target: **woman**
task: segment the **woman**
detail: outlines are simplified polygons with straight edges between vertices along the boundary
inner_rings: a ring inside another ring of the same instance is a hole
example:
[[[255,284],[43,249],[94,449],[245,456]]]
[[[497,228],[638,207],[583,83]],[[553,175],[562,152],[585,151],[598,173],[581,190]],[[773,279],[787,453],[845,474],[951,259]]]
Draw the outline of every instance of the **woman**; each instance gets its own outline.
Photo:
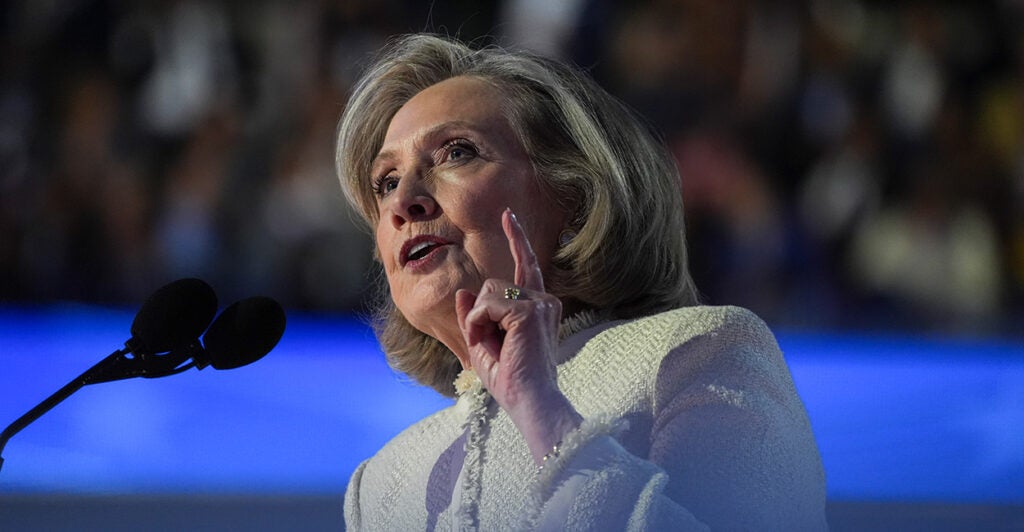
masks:
[[[824,477],[808,420],[775,341],[763,322],[743,309],[700,307],[687,270],[679,176],[664,148],[631,112],[578,71],[551,60],[492,48],[476,50],[436,36],[414,35],[393,42],[356,86],[340,123],[337,154],[343,189],[373,230],[389,290],[379,314],[378,336],[392,366],[443,394],[459,396],[456,404],[409,427],[355,471],[346,492],[345,515],[348,528],[370,530],[467,529],[824,529]]]

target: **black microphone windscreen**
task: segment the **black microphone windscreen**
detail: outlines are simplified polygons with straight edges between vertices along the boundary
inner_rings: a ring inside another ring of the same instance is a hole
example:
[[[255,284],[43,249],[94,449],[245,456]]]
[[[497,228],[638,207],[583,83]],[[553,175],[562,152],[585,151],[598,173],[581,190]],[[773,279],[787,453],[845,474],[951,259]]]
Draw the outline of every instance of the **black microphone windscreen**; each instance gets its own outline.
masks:
[[[198,339],[216,314],[217,306],[217,298],[213,289],[205,282],[199,279],[187,278],[169,283],[152,294],[145,302],[137,314],[131,327],[133,347],[146,353],[163,353],[178,348]]]
[[[274,348],[282,336],[286,325],[286,317],[283,309],[278,302],[268,297],[255,296],[231,304],[213,323],[202,339],[212,367],[216,369],[231,369],[246,365],[260,359]]]

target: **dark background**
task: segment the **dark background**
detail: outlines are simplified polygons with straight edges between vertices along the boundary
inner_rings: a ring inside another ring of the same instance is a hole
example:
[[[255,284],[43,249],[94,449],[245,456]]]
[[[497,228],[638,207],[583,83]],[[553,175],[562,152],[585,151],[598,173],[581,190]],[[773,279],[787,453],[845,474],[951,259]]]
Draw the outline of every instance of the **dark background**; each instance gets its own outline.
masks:
[[[424,29],[472,40],[528,47],[575,62],[648,117],[663,133],[681,167],[694,275],[707,303],[747,305],[776,326],[822,329],[891,330],[1021,336],[1024,305],[1024,17],[1020,2],[951,2],[617,1],[607,0],[471,2],[382,0],[270,2],[65,0],[60,2],[7,1],[0,20],[0,302],[16,304],[71,301],[131,306],[174,277],[197,276],[210,281],[225,302],[256,293],[275,296],[289,309],[347,313],[364,309],[374,276],[369,239],[359,230],[341,196],[333,168],[333,133],[354,76],[390,35]]]

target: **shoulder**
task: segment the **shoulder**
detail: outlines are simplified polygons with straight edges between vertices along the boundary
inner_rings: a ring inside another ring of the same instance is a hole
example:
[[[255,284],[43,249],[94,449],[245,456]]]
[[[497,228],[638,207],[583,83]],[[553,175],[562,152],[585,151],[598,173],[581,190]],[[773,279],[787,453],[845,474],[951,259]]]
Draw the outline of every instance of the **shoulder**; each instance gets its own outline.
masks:
[[[792,383],[788,368],[772,332],[762,319],[748,309],[732,306],[694,306],[676,309],[612,325],[589,340],[581,351],[581,358],[604,368],[613,368],[618,377],[648,382],[643,387],[653,393],[655,403],[660,404],[683,391],[701,391],[730,389],[757,390],[776,396],[784,389],[784,395],[791,395]]]
[[[663,407],[672,404],[676,406],[724,405],[761,416],[773,417],[782,416],[806,429],[806,414],[793,382],[788,366],[772,332],[763,320],[746,308],[727,307],[693,307],[675,310],[650,317],[652,323],[646,327],[662,331],[663,341],[658,350],[659,355],[652,368],[656,375],[655,403]]]
[[[710,333],[726,332],[743,336],[760,337],[770,333],[766,324],[756,314],[745,308],[733,306],[691,306],[671,310],[640,318],[633,323],[638,327],[656,330],[663,330],[673,338],[678,340]]]
[[[773,358],[781,355],[773,333],[765,322],[751,311],[744,308],[732,306],[700,306],[674,310],[660,315],[667,323],[669,337],[667,347],[674,350],[685,346],[689,356],[699,358],[724,356],[745,359],[750,362],[766,357]]]
[[[777,350],[773,335],[767,325],[754,313],[744,308],[732,306],[693,306],[675,309],[627,321],[615,323],[599,332],[587,342],[588,347],[620,348],[628,352],[642,356],[646,354],[659,359],[682,347],[697,344],[745,345],[760,349]]]
[[[773,333],[764,321],[754,313],[744,308],[732,306],[696,306],[677,309],[638,320],[640,327],[657,332],[661,338],[659,347],[661,371],[690,375],[723,373],[737,375],[789,373]]]
[[[448,445],[452,437],[460,432],[462,417],[457,413],[460,405],[456,404],[432,414],[409,426],[385,444],[368,462],[368,466],[372,468],[385,464],[392,466],[397,463],[417,461],[421,455],[430,455],[434,447]]]
[[[389,441],[372,456],[361,464],[350,479],[346,499],[346,507],[378,507],[383,501],[402,493],[416,491],[414,486],[425,483],[425,479],[430,473],[430,468],[441,454],[460,436],[461,421],[456,404],[428,416],[405,429]]]
[[[768,366],[771,374],[788,374],[772,334],[763,321],[750,311],[739,307],[694,306],[676,309],[626,321],[610,322],[579,333],[567,339],[562,348],[575,354],[560,368],[560,381],[565,391],[582,401],[592,395],[609,399],[600,403],[644,403],[670,393],[665,385],[677,391],[699,381],[718,376],[731,377],[763,372],[755,366]]]

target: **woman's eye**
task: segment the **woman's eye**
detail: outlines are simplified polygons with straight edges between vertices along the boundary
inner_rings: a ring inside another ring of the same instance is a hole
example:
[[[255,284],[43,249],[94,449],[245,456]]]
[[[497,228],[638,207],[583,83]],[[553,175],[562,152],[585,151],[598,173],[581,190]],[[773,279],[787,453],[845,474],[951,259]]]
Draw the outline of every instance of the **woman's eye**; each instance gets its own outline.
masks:
[[[397,188],[398,184],[398,177],[391,175],[386,175],[375,179],[372,188],[375,194],[380,197],[385,196]]]
[[[475,150],[468,142],[461,140],[447,142],[444,148],[445,152],[445,160],[451,162],[463,160],[467,158],[475,156]]]

